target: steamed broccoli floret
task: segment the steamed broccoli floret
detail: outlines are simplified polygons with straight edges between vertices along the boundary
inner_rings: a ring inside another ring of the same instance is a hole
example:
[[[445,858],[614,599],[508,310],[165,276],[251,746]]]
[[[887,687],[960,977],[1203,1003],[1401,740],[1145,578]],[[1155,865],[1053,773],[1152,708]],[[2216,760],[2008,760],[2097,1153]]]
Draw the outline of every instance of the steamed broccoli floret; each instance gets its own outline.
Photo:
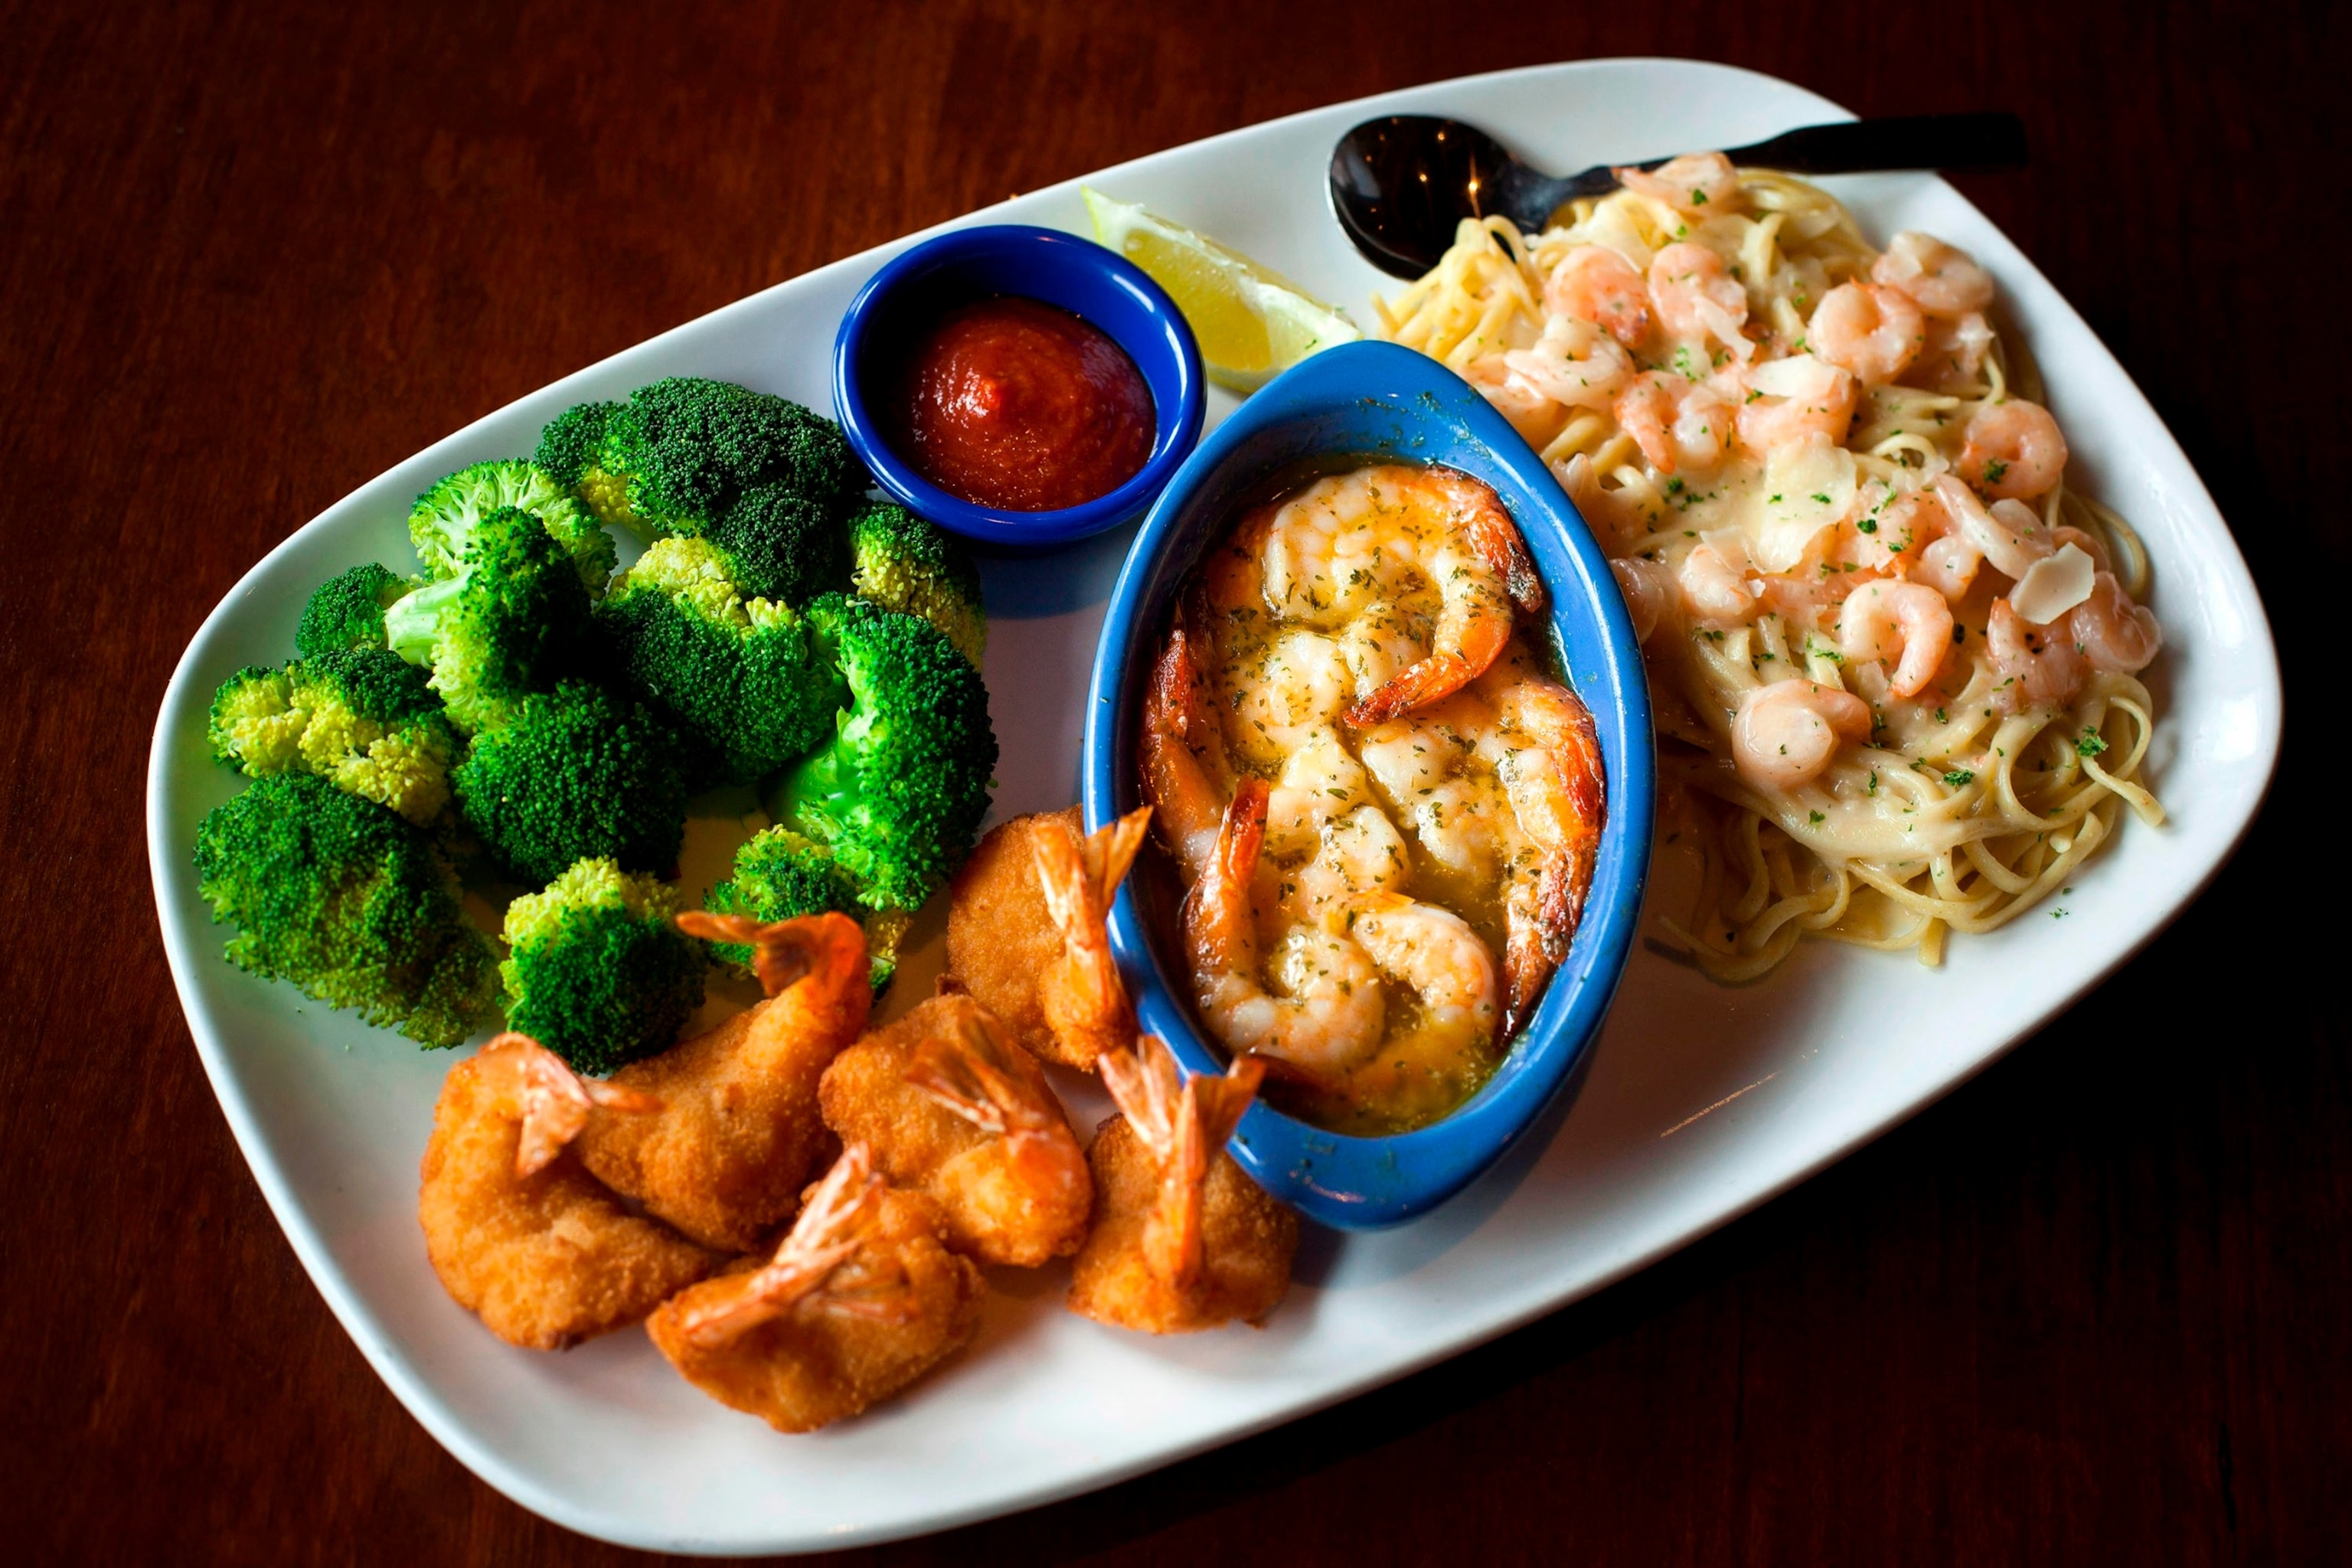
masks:
[[[872,911],[858,897],[855,882],[826,848],[788,827],[774,826],[752,837],[738,848],[731,877],[709,890],[704,907],[713,911],[772,922],[832,910],[860,920],[866,931],[874,992],[879,996],[894,977],[900,944],[912,919],[902,911]],[[751,954],[744,944],[713,942],[713,955],[741,973],[750,973]]]
[[[343,793],[319,778],[295,774],[265,777],[207,816],[198,830],[195,860],[202,892],[216,920],[238,928],[226,949],[229,960],[254,973],[289,981],[311,996],[336,1007],[354,1007],[371,1024],[390,1026],[429,1046],[453,1047],[496,1016],[497,958],[487,939],[462,917],[456,882],[422,832],[377,805]]]
[[[866,478],[835,425],[796,403],[724,382],[677,376],[639,389],[623,405],[588,405],[570,411],[543,432],[541,449],[554,475],[572,474],[572,490],[599,515],[650,539],[673,534],[699,535],[749,489],[779,484],[805,500],[826,505],[857,493]]]
[[[667,716],[711,759],[708,769],[730,782],[750,783],[804,754],[824,737],[845,690],[839,675],[817,655],[807,622],[784,605],[741,595],[720,552],[706,539],[672,539],[658,542],[623,576],[595,617],[630,688]]]
[[[978,570],[963,545],[933,524],[893,503],[877,502],[856,512],[847,523],[855,592],[887,607],[919,616],[938,628],[975,666],[980,665],[987,634]]]
[[[600,595],[616,563],[615,545],[596,517],[583,510],[571,494],[570,487],[530,461],[508,460],[479,463],[442,479],[416,499],[407,523],[418,555],[432,578],[457,576],[471,535],[489,515],[509,507],[532,514],[572,561],[591,597]]]
[[[291,662],[279,670],[250,666],[231,677],[215,691],[207,734],[215,758],[238,766],[251,777],[303,772],[324,778],[343,790],[389,807],[414,823],[425,826],[441,815],[450,797],[449,769],[462,744],[420,671],[382,648],[349,648]]]
[[[831,849],[869,908],[913,911],[968,855],[986,806],[997,751],[980,674],[934,626],[920,619],[854,597],[828,595],[806,612],[823,655],[842,671],[850,690],[850,707],[837,714],[833,740],[789,773],[772,793],[770,809],[775,819]]]
[[[571,407],[544,427],[532,461],[568,490],[593,516],[604,523],[621,525],[642,532],[642,524],[628,510],[627,479],[603,468],[603,448],[609,419],[623,405],[616,403],[588,403]]]
[[[499,971],[507,993],[509,1026],[530,1035],[583,1073],[599,1076],[671,1045],[703,997],[706,963],[702,948],[671,922],[680,904],[677,891],[647,875],[625,873],[612,858],[581,859],[541,893],[514,900],[505,916],[504,934],[513,952]]]
[[[482,517],[470,530],[457,575],[429,584],[403,599],[385,616],[390,647],[412,663],[432,665],[432,687],[441,693],[453,721],[468,733],[496,727],[507,719],[525,694],[550,689],[586,656],[590,622],[590,602],[566,555],[530,513],[505,507]]]
[[[303,611],[294,640],[298,653],[307,658],[358,647],[385,648],[384,610],[416,586],[377,563],[366,563],[329,580],[313,592]]]
[[[761,597],[798,607],[825,593],[845,590],[850,584],[849,542],[838,500],[808,498],[786,484],[772,484],[747,490],[713,520],[704,536],[726,556],[734,581],[747,596]]]
[[[479,735],[451,775],[460,811],[494,858],[520,880],[544,886],[583,858],[612,857],[626,869],[665,871],[675,866],[683,839],[688,789],[677,762],[678,741],[642,706],[586,681],[570,680],[551,691],[525,696],[504,724]]]
[[[568,489],[575,489],[597,461],[610,415],[622,405],[605,401],[573,405],[545,426],[530,461]]]

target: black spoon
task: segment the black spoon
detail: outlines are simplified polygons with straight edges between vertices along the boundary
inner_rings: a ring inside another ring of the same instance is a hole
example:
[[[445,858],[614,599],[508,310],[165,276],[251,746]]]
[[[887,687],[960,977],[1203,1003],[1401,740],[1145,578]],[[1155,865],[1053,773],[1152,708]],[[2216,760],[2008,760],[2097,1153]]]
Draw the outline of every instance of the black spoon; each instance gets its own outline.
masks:
[[[1392,116],[1360,123],[1339,141],[1329,165],[1328,186],[1334,211],[1356,247],[1378,268],[1399,278],[1416,278],[1432,268],[1453,243],[1461,218],[1504,215],[1526,232],[1539,231],[1556,211],[1575,198],[1603,195],[1620,184],[1608,165],[1562,179],[1551,177],[1516,158],[1487,134],[1461,121],[1427,116]],[[1733,163],[1817,174],[1915,169],[1983,170],[2021,167],[2028,161],[2023,126],[2013,113],[1990,112],[1870,120],[1801,128],[1748,146],[1724,150]],[[1626,166],[1648,170],[1668,161],[1660,157]]]

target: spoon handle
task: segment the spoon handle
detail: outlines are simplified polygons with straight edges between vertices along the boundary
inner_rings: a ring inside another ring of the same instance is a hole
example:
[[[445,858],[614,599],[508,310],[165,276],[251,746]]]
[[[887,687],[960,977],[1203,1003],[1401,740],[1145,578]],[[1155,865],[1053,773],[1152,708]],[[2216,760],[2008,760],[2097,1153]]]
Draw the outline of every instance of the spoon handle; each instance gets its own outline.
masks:
[[[1983,112],[1865,120],[1796,129],[1752,145],[1726,150],[1734,164],[1774,168],[1792,173],[1823,174],[1915,169],[1990,170],[2021,167],[2029,161],[2024,129],[2017,115],[2006,112]]]
[[[2003,111],[1875,119],[1798,128],[1754,144],[1724,150],[1736,166],[1773,168],[1794,174],[1824,174],[1905,170],[1989,170],[2021,167],[2029,162],[2024,129],[2017,115]],[[1576,198],[1605,195],[1619,185],[1613,167],[1601,165],[1562,180],[1548,180],[1539,175],[1497,181],[1523,227],[1540,228],[1557,209]],[[1623,166],[1650,171],[1669,160],[1656,157]]]

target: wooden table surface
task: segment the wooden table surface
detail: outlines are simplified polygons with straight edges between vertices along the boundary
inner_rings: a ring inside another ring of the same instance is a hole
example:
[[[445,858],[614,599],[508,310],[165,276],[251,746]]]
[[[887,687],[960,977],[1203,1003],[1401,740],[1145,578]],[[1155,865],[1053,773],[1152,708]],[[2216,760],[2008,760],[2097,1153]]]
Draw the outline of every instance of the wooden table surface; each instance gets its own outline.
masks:
[[[0,7],[0,491],[10,511],[0,590],[0,1553],[10,1561],[572,1563],[625,1555],[541,1522],[475,1480],[395,1404],[331,1317],[268,1215],[206,1085],[157,946],[142,825],[148,734],[173,660],[211,606],[262,552],[349,489],[437,437],[564,373],[781,279],[1024,188],[1293,110],[1465,72],[1606,54],[1705,54],[1788,77],[1872,114],[2011,106],[2032,129],[2032,170],[1962,184],[2086,315],[2171,424],[2240,534],[2274,618],[2299,713],[2328,722],[2294,661],[2341,641],[2315,621],[2352,572],[2345,503],[2328,478],[2345,445],[2345,23],[2325,7],[1781,3],[1614,25],[1583,6],[1092,5],[60,5]],[[2305,729],[2248,843],[2200,901],[2108,986],[1950,1099],[1806,1187],[1626,1284],[1387,1391],[1111,1490],[860,1558],[1183,1563],[1261,1555],[1328,1562],[2315,1562],[2346,1549],[2352,1499],[2352,1076],[2321,879],[2340,852]]]

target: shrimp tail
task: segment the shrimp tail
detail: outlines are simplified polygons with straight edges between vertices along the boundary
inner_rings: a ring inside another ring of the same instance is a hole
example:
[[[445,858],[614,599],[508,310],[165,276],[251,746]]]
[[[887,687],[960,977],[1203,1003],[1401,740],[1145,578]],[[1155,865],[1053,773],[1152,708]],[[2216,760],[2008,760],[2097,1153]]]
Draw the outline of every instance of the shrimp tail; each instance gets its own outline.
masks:
[[[1015,1081],[992,1016],[975,1005],[959,1020],[959,1037],[934,1036],[922,1040],[905,1076],[908,1082],[945,1109],[986,1132],[1003,1136],[1024,1119],[1026,1103]]]
[[[722,1280],[723,1289],[709,1289],[681,1310],[679,1328],[686,1337],[705,1347],[723,1344],[759,1324],[775,1319],[827,1288],[836,1270],[859,1248],[859,1235],[886,1181],[873,1167],[873,1147],[862,1142],[850,1145],[810,1193],[801,1213],[768,1265]],[[903,1309],[890,1304],[888,1292],[862,1280],[845,1283],[839,1300],[825,1303],[835,1310],[869,1317]]]
[[[625,1114],[643,1114],[659,1110],[663,1101],[651,1094],[577,1076],[565,1062],[527,1035],[509,1030],[485,1045],[480,1058],[492,1070],[509,1073],[520,1112],[520,1132],[515,1166],[517,1178],[526,1178],[545,1168],[585,1129],[593,1111],[600,1109]]]
[[[1474,547],[1488,567],[1503,579],[1511,600],[1519,610],[1531,615],[1542,612],[1548,601],[1542,582],[1521,533],[1506,512],[1490,505],[1480,505],[1469,518],[1468,533]]]
[[[740,916],[689,910],[673,917],[679,930],[704,940],[744,944],[753,949],[753,968],[766,995],[772,998],[813,979],[817,995],[829,998],[870,997],[869,970],[863,928],[846,915],[832,911],[765,924]],[[862,1011],[856,1026],[864,1026]]]
[[[1507,617],[1479,621],[1465,632],[1459,652],[1435,652],[1401,672],[1344,712],[1344,720],[1351,728],[1369,728],[1430,705],[1457,692],[1487,670],[1507,647],[1511,627]]]
[[[1140,742],[1140,772],[1146,795],[1156,808],[1163,840],[1190,872],[1195,873],[1231,785],[1221,737],[1209,706],[1207,683],[1181,625],[1174,629],[1150,678]]]
[[[1045,905],[1063,939],[1064,952],[1039,978],[1038,999],[1049,1027],[1077,1060],[1087,1063],[1134,1037],[1133,1013],[1107,935],[1108,908],[1148,830],[1152,809],[1145,805],[1083,839],[1060,820],[1047,823],[1034,842],[1036,868]]]
[[[1207,868],[1186,894],[1181,910],[1181,923],[1196,968],[1221,970],[1255,966],[1255,931],[1247,916],[1248,893],[1264,838],[1271,790],[1263,779],[1244,777],[1226,809]]]
[[[1154,1274],[1177,1293],[1188,1293],[1198,1285],[1205,1262],[1202,1214],[1207,1171],[1255,1098],[1267,1068],[1263,1059],[1246,1056],[1234,1060],[1224,1076],[1184,1079],[1163,1040],[1146,1035],[1132,1051],[1116,1051],[1103,1058],[1104,1079],[1139,1139],[1153,1152],[1160,1166],[1160,1192],[1144,1236],[1145,1260]]]

